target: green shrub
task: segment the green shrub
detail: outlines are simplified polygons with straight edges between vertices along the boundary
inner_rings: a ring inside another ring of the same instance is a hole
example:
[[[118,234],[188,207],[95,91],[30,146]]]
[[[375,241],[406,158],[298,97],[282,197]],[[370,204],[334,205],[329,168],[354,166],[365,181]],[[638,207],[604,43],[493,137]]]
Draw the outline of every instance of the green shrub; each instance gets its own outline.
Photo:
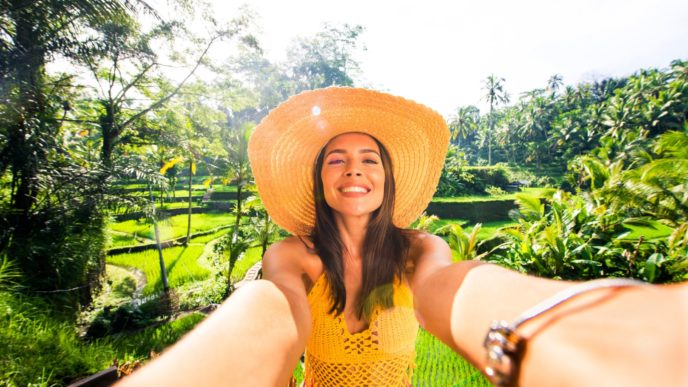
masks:
[[[441,197],[457,196],[476,195],[484,195],[488,194],[488,188],[495,187],[505,191],[509,184],[508,172],[506,167],[502,165],[491,166],[487,167],[472,167],[457,163],[452,163],[448,162],[442,172],[440,178],[437,190],[435,195]]]
[[[499,237],[503,243],[486,259],[519,271],[549,278],[583,280],[605,277],[630,277],[657,283],[671,282],[688,279],[688,223],[675,228],[665,227],[659,230],[649,218],[632,218],[609,208],[603,203],[590,202],[581,197],[559,191],[543,204],[540,199],[525,195],[519,195],[519,218],[516,226],[503,229]]]
[[[488,194],[491,196],[498,196],[505,195],[506,193],[502,188],[493,186],[488,186],[485,190],[487,194]]]
[[[90,302],[92,292],[99,287],[99,281],[104,270],[105,248],[106,238],[104,217],[94,208],[87,206],[79,206],[72,209],[55,208],[42,210],[27,216],[24,221],[32,230],[25,232],[16,232],[7,251],[7,256],[22,273],[21,280],[22,284],[29,289],[40,294],[60,312],[75,317],[80,307]]]

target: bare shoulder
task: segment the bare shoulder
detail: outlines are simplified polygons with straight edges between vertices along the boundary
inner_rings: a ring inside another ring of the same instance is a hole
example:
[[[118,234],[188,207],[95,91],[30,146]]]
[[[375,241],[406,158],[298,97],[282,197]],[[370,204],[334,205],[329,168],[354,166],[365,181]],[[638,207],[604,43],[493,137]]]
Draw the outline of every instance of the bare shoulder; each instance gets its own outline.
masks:
[[[292,236],[274,243],[267,249],[263,258],[263,265],[264,271],[291,269],[302,267],[301,257],[304,257],[307,253],[307,248],[298,237]]]
[[[417,263],[418,260],[429,255],[442,255],[448,253],[450,259],[451,255],[448,244],[440,237],[423,231],[413,231],[408,233],[410,244],[410,254],[412,259]]]
[[[409,255],[409,263],[407,272],[412,288],[416,289],[431,275],[436,271],[452,264],[452,257],[450,248],[442,238],[422,231],[414,231],[408,233],[410,242]]]
[[[266,252],[263,258],[263,274],[266,279],[273,280],[285,276],[301,278],[305,274],[310,278],[319,275],[318,270],[322,267],[319,258],[313,249],[312,244],[309,239],[301,237],[292,236],[271,245]]]

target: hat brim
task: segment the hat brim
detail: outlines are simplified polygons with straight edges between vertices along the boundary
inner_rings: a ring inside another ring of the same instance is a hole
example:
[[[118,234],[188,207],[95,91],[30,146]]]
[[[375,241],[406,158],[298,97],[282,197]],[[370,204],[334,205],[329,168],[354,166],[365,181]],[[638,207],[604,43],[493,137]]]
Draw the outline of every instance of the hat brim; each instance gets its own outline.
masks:
[[[438,182],[449,142],[449,131],[443,118],[430,108],[403,98],[367,89],[332,87],[304,92],[292,97],[271,111],[257,126],[249,142],[248,154],[260,197],[274,222],[294,235],[309,235],[314,225],[315,215],[312,178],[315,159],[324,145],[331,139],[339,134],[351,132],[362,132],[374,137],[384,145],[391,158],[396,187],[393,221],[397,227],[408,227],[422,212],[431,200]]]

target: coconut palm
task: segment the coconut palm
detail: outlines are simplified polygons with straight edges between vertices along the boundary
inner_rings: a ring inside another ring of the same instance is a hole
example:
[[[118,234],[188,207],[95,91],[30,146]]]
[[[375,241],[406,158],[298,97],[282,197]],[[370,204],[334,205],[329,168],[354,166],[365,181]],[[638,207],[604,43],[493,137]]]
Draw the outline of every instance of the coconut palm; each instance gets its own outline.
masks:
[[[504,87],[505,78],[499,78],[492,74],[485,79],[483,88],[486,92],[483,98],[488,103],[490,107],[488,115],[488,130],[487,134],[488,156],[488,165],[492,165],[492,142],[491,137],[494,130],[494,108],[501,104],[505,104],[509,102],[509,96]]]
[[[480,112],[477,107],[470,105],[468,106],[463,106],[458,108],[456,114],[450,120],[449,126],[451,134],[452,141],[456,141],[456,143],[460,148],[462,139],[466,139],[478,129],[480,118]]]

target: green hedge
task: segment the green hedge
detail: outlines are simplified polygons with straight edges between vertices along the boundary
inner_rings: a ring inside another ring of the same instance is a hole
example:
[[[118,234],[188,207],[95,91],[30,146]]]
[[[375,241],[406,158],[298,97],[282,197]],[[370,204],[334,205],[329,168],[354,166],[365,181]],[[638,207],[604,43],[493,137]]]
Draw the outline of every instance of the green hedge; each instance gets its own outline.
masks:
[[[454,196],[477,195],[482,195],[487,193],[487,189],[491,187],[496,187],[507,190],[510,183],[507,168],[501,165],[496,166],[480,167],[463,166],[444,168],[441,175],[437,190],[437,196]]]
[[[510,220],[509,212],[517,207],[513,200],[492,200],[494,201],[470,202],[431,202],[427,207],[426,212],[431,215],[436,215],[442,219],[449,218],[457,218],[466,220],[471,223],[499,221]]]

